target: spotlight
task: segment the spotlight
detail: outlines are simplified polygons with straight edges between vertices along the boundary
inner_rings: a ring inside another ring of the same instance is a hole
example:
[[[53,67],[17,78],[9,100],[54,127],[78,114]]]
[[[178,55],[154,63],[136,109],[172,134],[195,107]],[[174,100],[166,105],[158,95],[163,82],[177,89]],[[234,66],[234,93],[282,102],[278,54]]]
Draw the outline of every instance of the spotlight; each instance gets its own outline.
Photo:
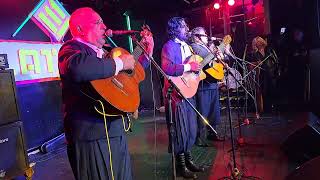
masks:
[[[213,5],[214,9],[219,9],[220,8],[220,4],[218,3],[214,3],[214,7]]]
[[[228,4],[229,6],[233,6],[235,4],[235,0],[228,0]]]

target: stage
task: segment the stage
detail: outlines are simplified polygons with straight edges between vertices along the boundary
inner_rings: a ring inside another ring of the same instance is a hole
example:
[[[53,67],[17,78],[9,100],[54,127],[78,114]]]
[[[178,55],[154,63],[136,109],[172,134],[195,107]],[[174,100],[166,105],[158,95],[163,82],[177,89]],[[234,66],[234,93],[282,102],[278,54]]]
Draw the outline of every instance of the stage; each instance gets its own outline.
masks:
[[[287,138],[287,136],[303,125],[308,120],[308,113],[301,112],[287,113],[275,113],[262,115],[261,119],[255,121],[255,123],[241,127],[242,135],[247,143],[243,146],[236,145],[236,164],[241,173],[247,176],[254,176],[258,179],[271,180],[279,180],[284,179],[289,173],[293,171],[297,164],[289,161],[287,157],[282,151],[280,147],[282,142]],[[171,166],[170,155],[167,150],[168,138],[164,116],[164,114],[157,112],[155,118],[152,111],[142,111],[140,115],[139,119],[135,121],[132,127],[132,132],[128,134],[129,146],[133,168],[133,175],[134,179],[171,179]],[[230,169],[233,165],[229,127],[225,112],[222,112],[223,120],[218,129],[221,135],[225,135],[225,142],[218,142],[210,143],[211,147],[199,147],[195,146],[192,151],[195,161],[206,166],[206,173],[198,173],[199,179],[208,179],[213,180],[220,179],[226,176],[230,176]],[[66,150],[66,146],[62,145],[53,151],[46,154],[39,153],[29,156],[31,162],[36,162],[35,169],[34,180],[70,180],[74,179],[71,170],[67,157]],[[233,124],[237,126],[237,112],[232,112]],[[238,127],[234,130],[236,137],[239,137]],[[155,149],[155,137],[157,142]],[[251,121],[251,113],[249,118]],[[178,179],[183,179],[179,176]]]

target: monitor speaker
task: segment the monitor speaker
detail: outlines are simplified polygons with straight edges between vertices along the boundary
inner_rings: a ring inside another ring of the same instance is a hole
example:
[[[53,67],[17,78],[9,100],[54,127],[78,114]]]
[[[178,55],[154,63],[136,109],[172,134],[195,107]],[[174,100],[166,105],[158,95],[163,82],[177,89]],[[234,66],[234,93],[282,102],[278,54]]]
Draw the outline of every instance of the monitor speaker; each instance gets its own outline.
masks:
[[[16,122],[0,126],[0,179],[5,178],[3,179],[8,179],[16,176],[25,174],[26,170],[30,167],[29,166],[23,135],[22,121],[18,121]]]
[[[287,137],[287,139],[283,142],[282,147],[284,151],[288,156],[289,160],[296,163],[301,164],[320,155],[320,119],[315,114],[311,113],[309,115],[309,122],[306,124],[301,128],[297,130]]]
[[[314,180],[319,179],[319,175],[318,173],[320,165],[320,156],[317,157],[305,163],[297,168],[291,173],[286,177],[286,180]]]

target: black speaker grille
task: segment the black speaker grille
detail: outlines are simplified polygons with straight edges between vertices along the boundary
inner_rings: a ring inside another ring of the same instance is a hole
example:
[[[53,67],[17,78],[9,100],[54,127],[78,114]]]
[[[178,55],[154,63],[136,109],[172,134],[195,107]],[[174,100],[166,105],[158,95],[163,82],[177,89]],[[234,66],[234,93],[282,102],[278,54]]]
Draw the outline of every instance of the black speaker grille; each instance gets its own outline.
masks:
[[[25,146],[23,135],[22,124],[23,123],[19,121],[17,122],[1,126],[0,127],[0,175],[2,176],[4,175],[9,178],[12,177],[19,175],[23,175],[24,174],[24,170],[28,167],[28,163]],[[0,179],[2,178],[4,177],[0,177]]]
[[[0,125],[1,125],[13,122],[20,120],[16,97],[15,83],[13,71],[11,70],[2,70],[4,71],[0,71]]]

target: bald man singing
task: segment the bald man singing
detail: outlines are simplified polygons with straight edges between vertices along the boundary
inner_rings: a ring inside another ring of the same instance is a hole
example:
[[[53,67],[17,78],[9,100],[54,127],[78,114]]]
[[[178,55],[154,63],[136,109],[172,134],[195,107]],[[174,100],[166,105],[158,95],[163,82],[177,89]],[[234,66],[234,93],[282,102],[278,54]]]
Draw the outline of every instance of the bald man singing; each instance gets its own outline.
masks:
[[[133,69],[135,62],[132,55],[122,55],[117,58],[111,59],[106,59],[102,48],[105,43],[105,33],[107,28],[102,19],[93,9],[85,7],[75,10],[71,15],[69,23],[70,29],[73,39],[64,43],[59,52],[59,69],[62,85],[62,94],[64,117],[64,124],[65,134],[68,142],[67,147],[68,156],[74,175],[77,180],[104,180],[109,179],[124,180],[128,180],[132,179],[132,174],[125,130],[128,124],[119,116],[107,118],[107,128],[109,136],[107,139],[103,116],[96,112],[95,107],[101,107],[95,99],[100,99],[95,91],[91,86],[90,81],[98,79],[107,78],[117,75],[120,71]],[[148,38],[146,42],[148,53],[152,56],[153,46],[153,38]],[[145,67],[149,65],[148,61],[144,55],[139,56],[139,62]],[[113,108],[108,106],[105,108]]]

